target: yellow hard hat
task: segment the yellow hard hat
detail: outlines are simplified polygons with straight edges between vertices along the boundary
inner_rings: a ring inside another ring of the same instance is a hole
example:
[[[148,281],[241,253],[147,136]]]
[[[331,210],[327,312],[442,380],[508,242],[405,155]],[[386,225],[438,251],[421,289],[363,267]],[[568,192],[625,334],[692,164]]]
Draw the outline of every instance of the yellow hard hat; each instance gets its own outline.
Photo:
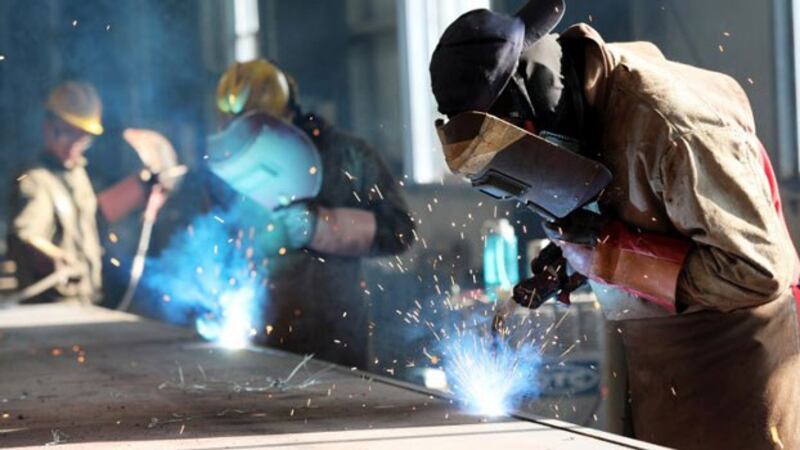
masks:
[[[92,85],[80,82],[70,81],[58,85],[50,94],[46,103],[46,109],[65,122],[77,128],[93,135],[101,135],[104,130],[101,122],[102,112],[102,104],[98,94]]]
[[[217,88],[217,106],[222,113],[234,116],[250,111],[257,110],[283,120],[291,120],[293,112],[292,104],[294,100],[292,82],[290,78],[274,64],[264,59],[260,59],[243,63],[236,63],[228,68],[219,81]]]

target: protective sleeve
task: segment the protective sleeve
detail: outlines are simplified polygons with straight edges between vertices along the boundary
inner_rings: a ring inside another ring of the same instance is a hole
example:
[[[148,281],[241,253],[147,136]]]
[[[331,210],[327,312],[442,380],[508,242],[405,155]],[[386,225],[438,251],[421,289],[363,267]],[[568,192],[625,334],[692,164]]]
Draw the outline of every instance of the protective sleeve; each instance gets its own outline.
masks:
[[[369,211],[355,208],[330,208],[318,207],[316,227],[314,235],[309,246],[313,250],[323,253],[344,256],[361,256],[367,254],[373,245],[376,234],[376,219],[374,214]]]
[[[695,243],[688,254],[677,282],[677,298],[681,303],[723,311],[756,306],[774,300],[788,289],[794,277],[796,257],[793,246],[782,220],[774,208],[768,180],[763,168],[760,143],[754,135],[737,130],[714,127],[678,137],[661,159],[660,173],[665,209],[675,228]]]
[[[607,284],[613,285],[631,294],[649,301],[674,314],[680,309],[676,303],[676,286],[686,257],[692,245],[688,239],[654,233],[630,231],[622,222],[614,221],[604,228],[600,235],[592,263],[592,278]]]
[[[97,195],[99,209],[103,215],[104,219],[110,223],[114,223],[123,218],[135,210],[144,206],[147,198],[147,194],[139,178],[138,174],[132,174]]]

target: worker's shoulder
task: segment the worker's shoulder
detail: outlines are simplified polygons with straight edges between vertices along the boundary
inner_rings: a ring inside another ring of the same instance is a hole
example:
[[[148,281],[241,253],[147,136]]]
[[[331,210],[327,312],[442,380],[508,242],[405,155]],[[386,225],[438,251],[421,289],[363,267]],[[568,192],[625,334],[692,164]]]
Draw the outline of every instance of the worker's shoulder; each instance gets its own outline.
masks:
[[[9,198],[13,203],[20,201],[24,198],[32,198],[39,197],[53,191],[53,187],[56,181],[56,176],[49,168],[34,161],[26,164],[22,167],[14,171],[12,177],[6,186],[10,187]]]
[[[638,103],[638,112],[649,111],[662,120],[672,136],[684,135],[699,129],[734,127],[747,132],[755,132],[755,122],[748,98],[739,83],[728,75],[668,60],[651,51],[644,51],[648,47],[640,44],[635,47],[630,44],[608,44],[617,57],[617,64],[611,76],[612,89],[608,108],[621,107],[629,110],[630,103]]]
[[[323,153],[355,153],[360,155],[373,153],[372,147],[362,138],[340,128],[323,118],[315,114],[307,114],[300,121],[298,125],[308,134]]]
[[[26,164],[23,168],[16,170],[14,178],[14,182],[22,186],[40,186],[45,185],[56,177],[55,173],[47,166],[37,161]]]
[[[374,153],[374,149],[372,147],[365,139],[350,132],[331,126],[327,133],[328,142],[334,147],[344,150],[355,152],[361,154],[370,154]]]

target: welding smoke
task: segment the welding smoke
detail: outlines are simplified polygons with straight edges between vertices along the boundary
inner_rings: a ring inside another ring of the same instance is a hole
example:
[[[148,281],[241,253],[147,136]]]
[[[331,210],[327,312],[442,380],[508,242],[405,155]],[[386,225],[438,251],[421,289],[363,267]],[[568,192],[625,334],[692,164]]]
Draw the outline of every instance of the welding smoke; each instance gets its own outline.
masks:
[[[258,256],[249,245],[255,230],[238,228],[242,225],[236,220],[242,216],[241,206],[235,206],[228,211],[216,210],[196,218],[185,231],[173,237],[168,247],[156,258],[149,261],[143,283],[151,292],[149,304],[145,305],[146,313],[171,323],[194,326],[201,336],[227,347],[241,347],[247,344],[251,335],[262,328],[266,299],[266,270],[255,262]]]

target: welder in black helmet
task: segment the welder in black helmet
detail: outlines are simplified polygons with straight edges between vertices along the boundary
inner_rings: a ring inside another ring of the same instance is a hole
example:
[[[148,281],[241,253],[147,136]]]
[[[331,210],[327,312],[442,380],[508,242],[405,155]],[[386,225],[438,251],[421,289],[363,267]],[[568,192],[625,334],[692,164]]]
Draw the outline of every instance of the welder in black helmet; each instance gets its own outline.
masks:
[[[605,315],[619,332],[624,345],[634,436],[679,449],[767,449],[800,448],[800,346],[795,302],[798,276],[797,255],[782,216],[776,180],[764,148],[755,133],[754,117],[743,89],[728,76],[667,60],[655,45],[644,42],[609,44],[587,24],[574,25],[558,36],[549,34],[564,14],[564,0],[531,0],[515,17],[478,9],[463,15],[444,32],[431,61],[433,89],[440,110],[450,121],[437,125],[450,169],[469,178],[473,186],[496,197],[519,200],[545,218],[545,230],[565,259],[517,290],[516,300],[527,306],[541,304],[538,281],[563,277],[566,264],[590,282]]]

